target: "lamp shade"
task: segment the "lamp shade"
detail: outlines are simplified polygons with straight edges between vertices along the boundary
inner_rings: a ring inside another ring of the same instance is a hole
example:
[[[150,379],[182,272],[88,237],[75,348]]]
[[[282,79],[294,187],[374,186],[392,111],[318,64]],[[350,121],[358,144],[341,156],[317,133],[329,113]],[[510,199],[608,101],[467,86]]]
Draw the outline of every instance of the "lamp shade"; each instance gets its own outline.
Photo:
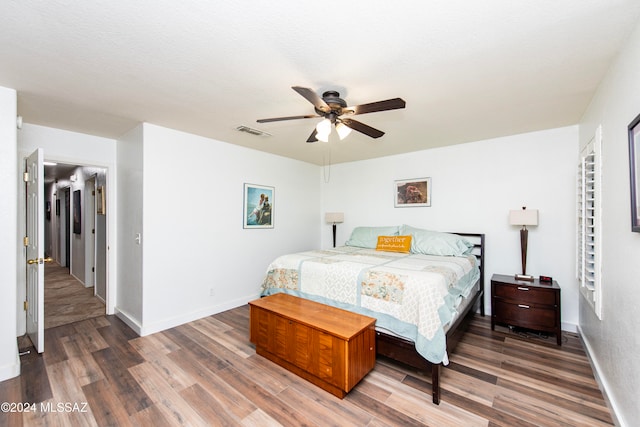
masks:
[[[339,136],[340,140],[342,140],[348,136],[351,132],[351,130],[352,129],[340,122],[336,124],[336,130]]]
[[[318,123],[316,127],[316,138],[321,141],[324,142],[328,142],[332,124],[331,121],[325,118]]]
[[[511,225],[534,226],[538,225],[538,209],[526,209],[524,208],[519,210],[511,210],[509,213],[509,222]]]
[[[340,212],[329,212],[325,213],[325,221],[328,223],[340,223],[344,222],[344,213]]]

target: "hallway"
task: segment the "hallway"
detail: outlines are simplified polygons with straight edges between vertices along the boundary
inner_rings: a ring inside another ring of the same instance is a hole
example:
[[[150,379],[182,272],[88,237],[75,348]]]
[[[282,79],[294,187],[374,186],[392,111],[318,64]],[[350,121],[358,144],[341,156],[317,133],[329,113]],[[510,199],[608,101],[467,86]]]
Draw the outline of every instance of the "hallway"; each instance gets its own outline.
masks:
[[[55,263],[45,264],[45,329],[47,329],[99,316],[105,315],[105,305],[100,299],[94,296],[94,287],[86,288],[77,280],[69,274],[69,270]]]

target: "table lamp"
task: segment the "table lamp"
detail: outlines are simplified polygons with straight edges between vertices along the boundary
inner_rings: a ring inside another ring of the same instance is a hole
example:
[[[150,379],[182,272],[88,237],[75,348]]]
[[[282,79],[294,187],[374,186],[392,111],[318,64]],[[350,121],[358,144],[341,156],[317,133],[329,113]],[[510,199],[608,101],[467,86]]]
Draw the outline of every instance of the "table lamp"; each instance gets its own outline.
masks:
[[[516,274],[514,279],[519,280],[532,281],[534,280],[533,276],[526,274],[526,263],[527,253],[528,233],[527,226],[538,226],[538,210],[532,209],[527,210],[525,206],[520,210],[511,210],[509,213],[509,224],[514,225],[522,226],[520,232],[521,250],[522,270],[522,274]]]
[[[333,246],[335,249],[336,245],[336,227],[338,223],[340,223],[344,222],[344,213],[340,212],[328,212],[326,213],[325,214],[325,221],[328,223],[332,223],[333,233]]]

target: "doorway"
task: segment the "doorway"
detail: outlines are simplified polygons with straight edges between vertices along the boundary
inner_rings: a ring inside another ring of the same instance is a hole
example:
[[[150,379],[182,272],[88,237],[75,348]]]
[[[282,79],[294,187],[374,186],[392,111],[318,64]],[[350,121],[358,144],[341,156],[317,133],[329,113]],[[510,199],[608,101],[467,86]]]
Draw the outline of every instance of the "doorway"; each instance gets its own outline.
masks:
[[[45,249],[55,261],[45,267],[44,284],[45,295],[44,300],[45,308],[44,321],[46,329],[106,314],[106,304],[107,263],[106,212],[98,213],[95,199],[97,186],[104,188],[107,178],[107,169],[88,166],[65,164],[45,164],[44,170],[45,188],[45,204],[51,207],[51,215],[47,215],[45,221],[45,232],[50,243]],[[97,283],[101,284],[99,294]]]

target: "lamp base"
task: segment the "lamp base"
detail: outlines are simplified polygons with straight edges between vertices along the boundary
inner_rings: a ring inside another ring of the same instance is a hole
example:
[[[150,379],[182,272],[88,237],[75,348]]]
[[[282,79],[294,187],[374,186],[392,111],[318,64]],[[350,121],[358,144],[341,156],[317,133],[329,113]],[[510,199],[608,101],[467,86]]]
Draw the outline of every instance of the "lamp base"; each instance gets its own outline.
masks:
[[[515,280],[526,281],[534,281],[534,277],[530,275],[522,274],[515,274]]]
[[[337,229],[336,223],[333,223],[333,228],[332,226],[333,232],[333,246],[335,249],[336,245],[336,227]]]

